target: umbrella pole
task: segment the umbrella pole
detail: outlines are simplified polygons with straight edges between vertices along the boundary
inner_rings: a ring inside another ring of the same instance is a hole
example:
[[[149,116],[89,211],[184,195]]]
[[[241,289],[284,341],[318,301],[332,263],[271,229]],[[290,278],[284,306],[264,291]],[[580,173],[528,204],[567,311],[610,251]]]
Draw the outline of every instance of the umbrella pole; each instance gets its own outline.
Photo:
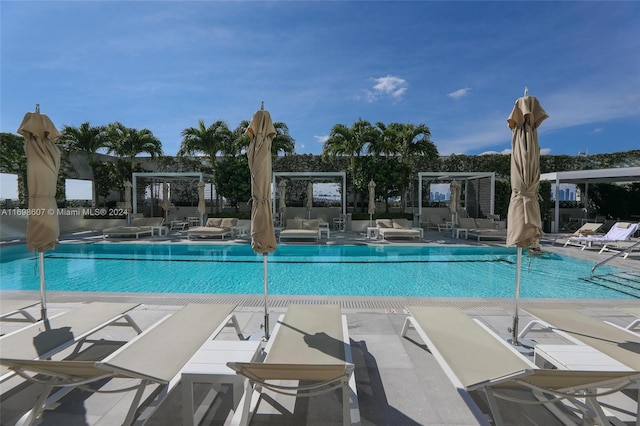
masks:
[[[267,341],[269,340],[269,329],[268,302],[268,268],[267,255],[266,252],[263,256],[264,285],[264,329],[265,331],[264,336],[264,340]]]
[[[519,318],[518,314],[519,302],[520,291],[521,271],[522,249],[521,247],[517,247],[516,278],[515,303],[514,310],[513,325],[511,330],[512,334],[512,344],[517,346],[521,344],[518,341],[518,326]]]
[[[39,255],[40,282],[41,309],[41,320],[46,322],[47,318],[47,313],[45,287],[45,282],[44,259],[44,252],[40,250]]]

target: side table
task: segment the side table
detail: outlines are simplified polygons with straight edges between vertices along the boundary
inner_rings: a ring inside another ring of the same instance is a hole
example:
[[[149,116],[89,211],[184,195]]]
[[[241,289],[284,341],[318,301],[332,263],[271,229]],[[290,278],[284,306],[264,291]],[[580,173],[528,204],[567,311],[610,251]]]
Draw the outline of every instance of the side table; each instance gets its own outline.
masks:
[[[454,228],[452,232],[453,233],[455,233],[455,237],[456,239],[460,239],[460,235],[463,234],[465,239],[469,238],[468,237],[468,229],[464,228]]]
[[[221,384],[229,384],[233,386],[233,399],[234,409],[238,405],[244,390],[244,377],[237,374],[225,364],[229,362],[251,362],[257,359],[260,353],[261,341],[235,341],[213,340],[205,343],[200,348],[188,362],[181,372],[182,387],[183,425],[190,426],[199,424],[215,398]],[[194,383],[209,383],[212,387],[198,407],[194,407]]]
[[[377,227],[367,227],[367,238],[370,239],[378,239],[379,234],[378,229]]]

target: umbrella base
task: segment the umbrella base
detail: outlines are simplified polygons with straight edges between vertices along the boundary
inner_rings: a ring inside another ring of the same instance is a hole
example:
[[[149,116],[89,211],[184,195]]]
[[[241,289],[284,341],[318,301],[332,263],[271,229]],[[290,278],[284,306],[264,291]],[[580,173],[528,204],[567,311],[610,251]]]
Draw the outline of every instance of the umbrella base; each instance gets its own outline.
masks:
[[[511,334],[500,333],[500,338],[501,338],[511,345],[511,347],[518,351],[520,353],[526,356],[533,356],[535,347],[535,343],[531,340],[527,339],[518,339],[518,344],[516,345],[513,344],[513,340]]]

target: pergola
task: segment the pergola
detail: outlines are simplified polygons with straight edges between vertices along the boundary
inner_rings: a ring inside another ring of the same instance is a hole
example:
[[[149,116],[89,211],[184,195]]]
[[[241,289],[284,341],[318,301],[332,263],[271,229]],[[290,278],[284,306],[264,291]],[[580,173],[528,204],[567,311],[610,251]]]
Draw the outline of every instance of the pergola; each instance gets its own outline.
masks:
[[[450,183],[455,180],[465,182],[465,207],[469,207],[470,202],[477,206],[477,210],[488,209],[490,215],[494,215],[495,193],[495,172],[418,172],[418,211],[419,221],[422,217],[422,189],[423,181],[430,182],[446,182]],[[472,199],[470,192],[470,188],[474,188],[474,196]],[[474,212],[467,211],[470,215]]]
[[[133,190],[132,199],[132,204],[133,214],[137,214],[137,178],[156,179],[165,181],[168,180],[181,180],[196,179],[203,182],[206,180],[211,181],[212,175],[200,172],[134,172],[132,176],[132,192]]]
[[[588,184],[593,183],[637,182],[640,181],[640,167],[622,167],[620,168],[614,168],[573,171],[557,172],[541,174],[540,180],[551,181],[555,186],[556,195],[560,184],[585,184],[585,200],[588,196]],[[559,204],[559,197],[555,196],[554,219],[555,223],[553,232],[559,232],[559,221],[560,217]]]
[[[273,172],[272,189],[273,187],[272,196],[272,206],[273,214],[276,214],[276,195],[277,181],[279,178],[302,179],[306,178],[310,180],[317,179],[340,179],[342,183],[341,200],[342,214],[346,215],[346,172]]]

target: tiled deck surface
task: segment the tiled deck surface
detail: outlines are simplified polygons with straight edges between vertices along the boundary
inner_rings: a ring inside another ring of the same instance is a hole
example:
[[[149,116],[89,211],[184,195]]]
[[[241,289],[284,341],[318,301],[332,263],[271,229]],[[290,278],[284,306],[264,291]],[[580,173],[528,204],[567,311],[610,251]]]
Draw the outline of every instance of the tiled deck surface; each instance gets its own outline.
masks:
[[[353,353],[362,425],[472,425],[478,423],[433,357],[413,331],[404,339],[400,333],[406,314],[404,307],[409,304],[459,307],[472,316],[481,319],[498,333],[505,333],[512,322],[513,302],[508,299],[401,298],[299,297],[271,296],[269,314],[271,327],[289,303],[339,303],[347,317]],[[134,319],[144,328],[186,303],[229,302],[238,304],[236,314],[245,335],[259,336],[264,313],[261,296],[130,294],[49,292],[49,315],[76,307],[78,303],[96,300],[141,303],[133,312]],[[94,394],[77,390],[66,396],[55,410],[45,412],[42,424],[63,426],[84,425],[120,425],[133,394]],[[341,402],[338,394],[332,393],[317,398],[292,400],[279,399],[283,406],[279,412],[263,404],[252,425],[328,425],[341,424]],[[632,318],[615,308],[625,306],[640,306],[640,300],[551,300],[523,299],[521,305],[520,328],[524,327],[530,317],[524,311],[529,306],[540,305],[569,306],[621,325],[629,323]],[[10,425],[18,415],[26,410],[33,397],[34,386],[24,386],[18,378],[0,385],[0,425]],[[500,401],[506,425],[555,425],[560,423],[541,406],[526,406]],[[179,385],[147,424],[165,426],[181,425],[181,400]],[[613,413],[628,424],[635,420],[633,398],[637,401],[637,390],[625,396],[619,394],[610,399]],[[207,425],[222,424],[230,409],[230,397],[227,391],[209,412],[202,423]],[[469,240],[449,239],[449,234],[428,232],[422,244],[474,244]],[[602,260],[604,255],[546,244],[542,249],[597,260]],[[134,332],[118,329],[102,331],[100,336],[111,339],[128,339]],[[536,332],[529,336],[539,343],[557,343],[559,338],[547,332]],[[345,234],[332,237],[332,243],[366,242],[362,236]],[[0,295],[7,298],[38,298],[37,292],[5,292]],[[625,260],[618,259],[613,263],[631,269],[640,270],[638,259],[631,257]],[[0,321],[0,332],[5,334],[25,324]],[[218,339],[236,339],[232,332],[223,332]],[[482,410],[487,411],[482,395],[475,395]],[[114,379],[102,387],[117,386]],[[153,237],[157,241],[179,237]],[[39,315],[39,305],[32,309],[35,316]],[[473,362],[473,353],[469,352],[469,362]]]

